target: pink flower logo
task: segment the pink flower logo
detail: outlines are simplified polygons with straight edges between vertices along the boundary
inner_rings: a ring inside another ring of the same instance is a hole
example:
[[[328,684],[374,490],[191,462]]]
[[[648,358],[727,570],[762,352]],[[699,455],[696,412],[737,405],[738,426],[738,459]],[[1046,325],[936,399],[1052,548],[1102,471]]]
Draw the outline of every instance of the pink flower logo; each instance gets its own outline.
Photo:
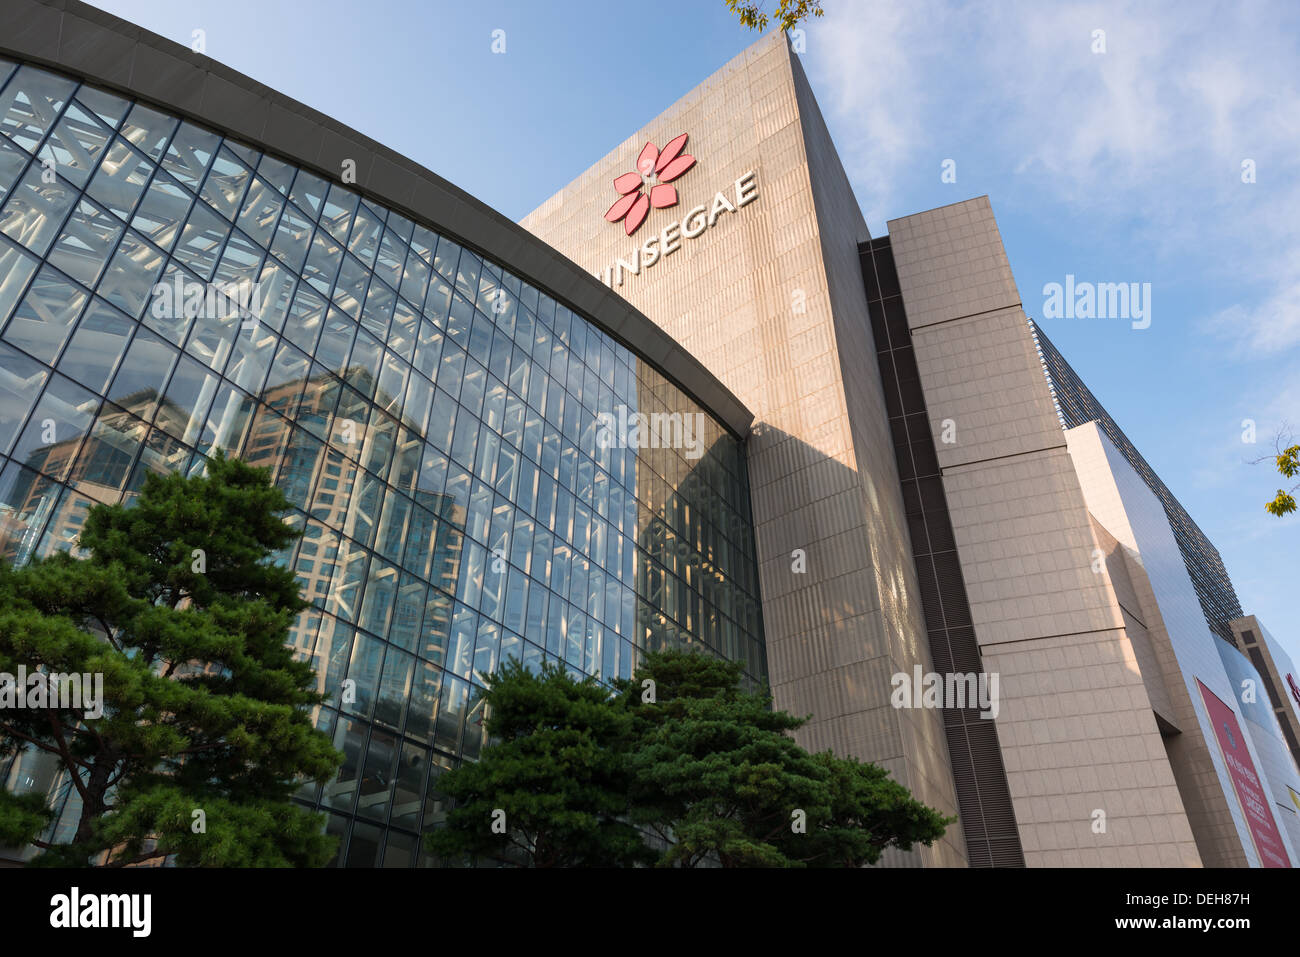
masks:
[[[636,170],[619,176],[614,181],[614,186],[620,197],[605,214],[605,219],[610,222],[623,221],[626,235],[631,236],[647,217],[650,208],[670,208],[678,203],[676,188],[669,184],[690,169],[697,162],[693,155],[681,153],[687,142],[687,134],[681,134],[670,141],[661,152],[654,143],[648,142],[637,157]]]

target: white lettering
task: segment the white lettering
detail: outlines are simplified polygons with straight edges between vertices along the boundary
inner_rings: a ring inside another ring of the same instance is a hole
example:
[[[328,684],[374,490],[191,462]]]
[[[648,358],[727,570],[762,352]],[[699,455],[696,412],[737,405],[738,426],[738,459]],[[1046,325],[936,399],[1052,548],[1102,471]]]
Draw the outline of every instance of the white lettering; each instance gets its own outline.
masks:
[[[707,227],[712,225],[712,217],[705,217],[708,211],[706,207],[702,205],[692,208],[682,222],[682,235],[688,238],[694,238],[703,233]],[[692,227],[691,222],[698,217],[698,226]]]
[[[610,288],[623,285],[625,273],[636,276],[683,247],[684,241],[697,238],[714,225],[723,213],[733,213],[757,199],[759,192],[755,171],[750,170],[734,182],[734,202],[724,191],[717,192],[711,204],[695,206],[680,220],[668,224],[657,234],[650,236],[641,247],[633,250],[628,258],[618,258],[612,265],[594,273],[597,279]]]

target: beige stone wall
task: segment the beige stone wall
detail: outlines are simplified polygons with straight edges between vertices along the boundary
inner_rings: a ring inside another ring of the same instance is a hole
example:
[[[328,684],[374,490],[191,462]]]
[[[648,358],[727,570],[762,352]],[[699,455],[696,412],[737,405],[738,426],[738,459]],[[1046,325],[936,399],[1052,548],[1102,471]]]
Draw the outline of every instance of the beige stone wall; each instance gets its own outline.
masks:
[[[1027,866],[1196,866],[1200,861],[1119,602],[1107,575],[1092,571],[1098,542],[1037,357],[988,199],[983,197],[889,222],[891,241],[984,668],[1000,676],[1001,707],[997,727]],[[1107,830],[1099,834],[1092,825],[1094,812],[1104,811]]]
[[[955,796],[940,715],[936,710],[896,710],[889,705],[892,674],[931,669],[896,471],[858,262],[857,244],[869,234],[801,70],[780,33],[761,39],[528,216],[522,225],[595,274],[700,203],[710,204],[718,190],[734,200],[734,182],[753,170],[760,195],[664,259],[612,287],[696,356],[756,414],[749,452],[769,668],[777,706],[814,717],[800,735],[806,746],[877,761],[925,802],[954,815]],[[653,211],[633,238],[601,217],[617,197],[611,181],[629,170],[647,140],[661,146],[683,132],[698,163],[676,182],[680,205]],[[964,864],[966,844],[957,824],[934,849],[889,856],[888,864]],[[806,550],[807,572],[792,573],[793,550]]]

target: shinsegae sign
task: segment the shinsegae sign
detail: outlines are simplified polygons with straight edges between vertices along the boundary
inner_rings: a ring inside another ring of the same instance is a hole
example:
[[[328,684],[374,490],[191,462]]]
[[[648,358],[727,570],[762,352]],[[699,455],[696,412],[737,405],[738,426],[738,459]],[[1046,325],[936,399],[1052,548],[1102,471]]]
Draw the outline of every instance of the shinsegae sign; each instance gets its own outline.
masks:
[[[680,203],[676,187],[669,184],[695,165],[695,157],[682,152],[688,136],[683,134],[674,139],[661,151],[652,143],[647,143],[638,157],[636,171],[625,173],[614,179],[615,190],[621,195],[605,214],[606,221],[623,223],[625,233],[630,237],[645,222],[652,208],[670,208]],[[697,238],[716,224],[722,215],[735,212],[757,199],[759,194],[755,170],[750,170],[736,180],[729,191],[718,190],[711,203],[694,206],[681,218],[664,226],[659,232],[650,236],[627,256],[616,259],[614,263],[594,275],[610,288],[623,285],[625,274],[638,275],[681,248],[685,241]]]

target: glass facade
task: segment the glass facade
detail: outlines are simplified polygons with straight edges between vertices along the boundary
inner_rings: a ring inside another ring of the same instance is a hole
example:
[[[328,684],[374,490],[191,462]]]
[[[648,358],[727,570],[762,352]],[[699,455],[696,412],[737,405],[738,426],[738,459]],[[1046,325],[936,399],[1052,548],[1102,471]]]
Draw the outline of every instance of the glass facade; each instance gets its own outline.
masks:
[[[216,448],[267,468],[294,505],[292,520],[305,536],[277,559],[295,569],[312,607],[298,618],[290,639],[330,699],[315,719],[346,757],[336,780],[300,791],[302,804],[329,812],[329,832],[341,835],[339,865],[399,867],[427,863],[418,838],[446,815],[436,782],[443,771],[478,755],[485,742],[479,675],[509,658],[561,661],[576,673],[627,677],[640,650],[688,644],[743,662],[750,681],[766,677],[744,447],[719,422],[625,346],[502,266],[345,187],[196,125],[44,69],[0,60],[0,553],[15,563],[75,545],[90,505],[131,500],[149,471],[198,473]],[[601,415],[692,416],[704,448],[631,447],[602,440]],[[66,804],[55,835],[75,819],[76,793],[44,757],[22,755],[0,768],[6,787],[59,794]]]

